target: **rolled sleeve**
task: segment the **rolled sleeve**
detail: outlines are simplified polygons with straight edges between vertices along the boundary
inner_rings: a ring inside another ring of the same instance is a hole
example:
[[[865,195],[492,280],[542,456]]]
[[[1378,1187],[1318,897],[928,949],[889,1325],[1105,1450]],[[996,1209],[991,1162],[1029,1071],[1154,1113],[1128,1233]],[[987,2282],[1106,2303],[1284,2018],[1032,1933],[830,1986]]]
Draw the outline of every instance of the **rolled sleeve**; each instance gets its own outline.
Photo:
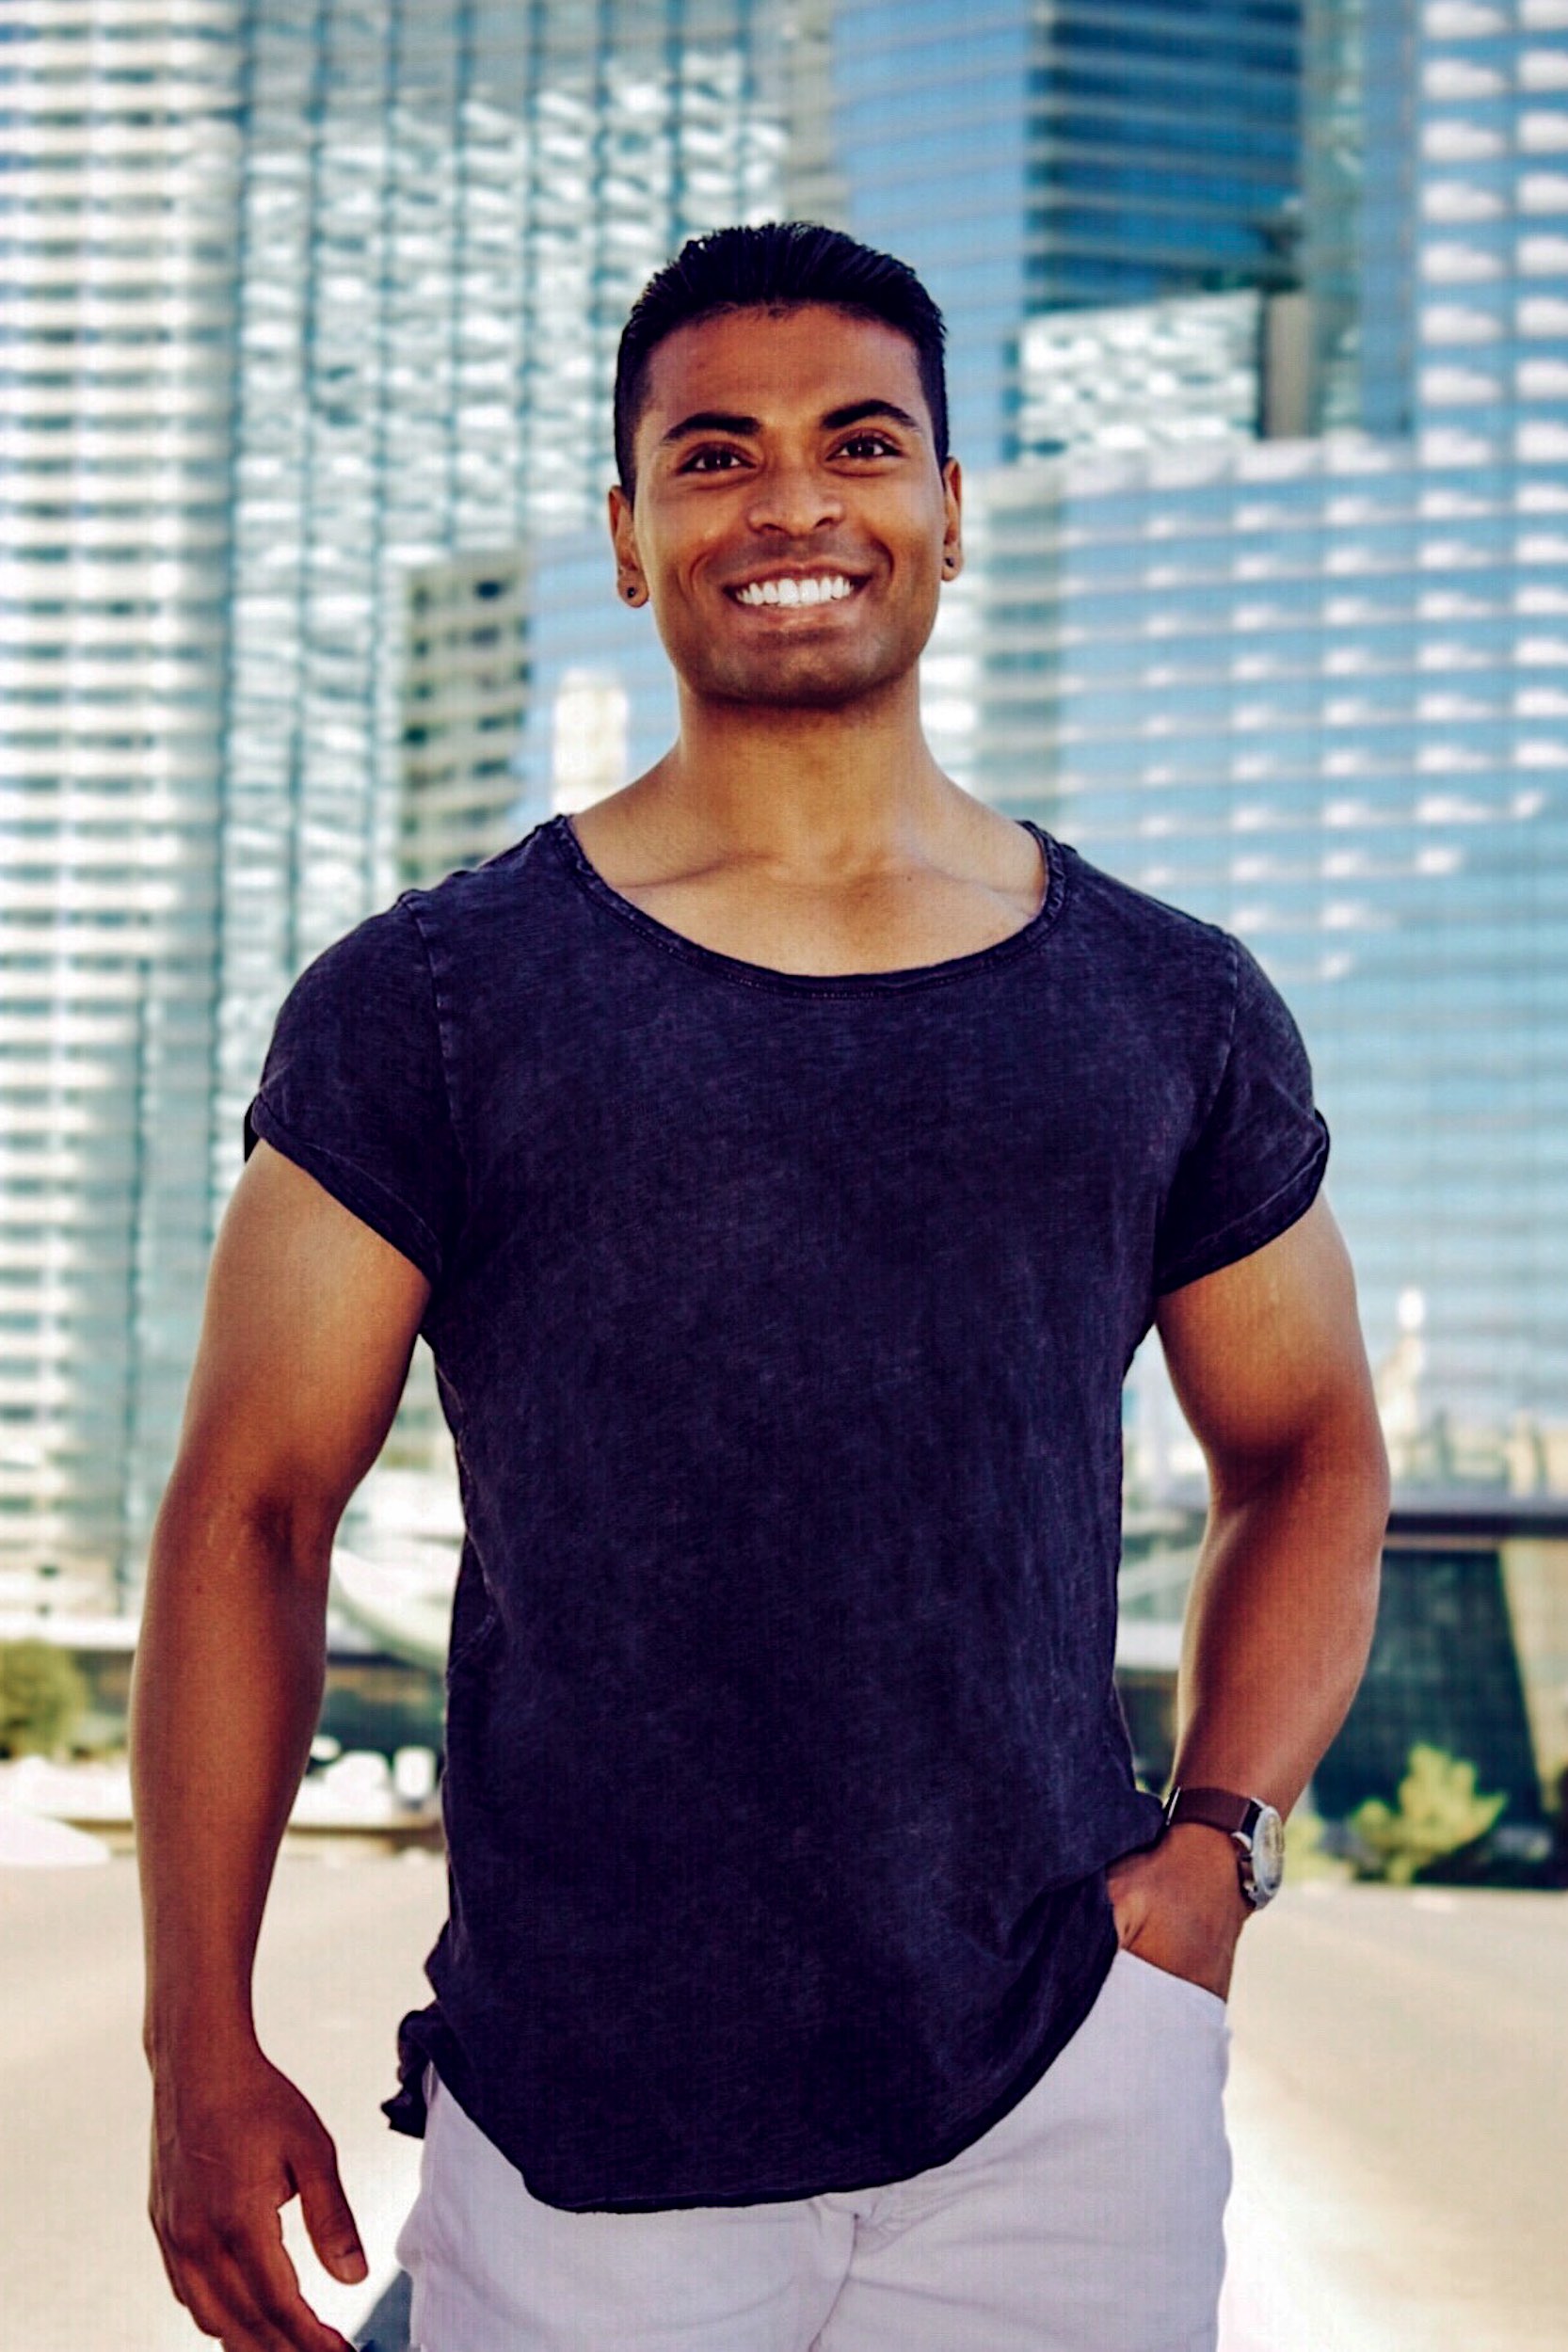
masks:
[[[293,984],[278,1015],[257,1092],[244,1112],[244,1150],[247,1160],[260,1138],[306,1171],[344,1207],[412,1262],[434,1287],[446,1270],[462,1211],[462,1167],[451,1112],[431,972],[417,922],[406,898],[365,920],[312,960]]]
[[[1328,1126],[1314,1103],[1310,1062],[1297,1024],[1277,990],[1242,942],[1232,938],[1234,990],[1229,1037],[1222,1075],[1206,1115],[1178,1165],[1159,1227],[1155,1291],[1161,1295],[1250,1255],[1288,1228],[1311,1205],[1323,1180],[1330,1148]]]

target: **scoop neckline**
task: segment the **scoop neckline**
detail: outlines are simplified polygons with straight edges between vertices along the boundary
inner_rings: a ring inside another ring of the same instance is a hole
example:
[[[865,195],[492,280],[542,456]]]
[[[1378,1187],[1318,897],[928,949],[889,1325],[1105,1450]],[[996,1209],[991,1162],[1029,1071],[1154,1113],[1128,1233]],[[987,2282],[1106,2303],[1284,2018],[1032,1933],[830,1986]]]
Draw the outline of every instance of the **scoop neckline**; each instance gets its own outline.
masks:
[[[1022,927],[988,946],[932,964],[832,974],[797,973],[747,961],[706,946],[679,932],[633,904],[609,884],[588,858],[568,810],[550,820],[550,830],[573,879],[590,899],[643,935],[648,941],[685,961],[748,985],[793,994],[842,996],[894,991],[954,981],[990,970],[1036,946],[1054,925],[1066,894],[1066,857],[1064,846],[1030,818],[1014,819],[1037,840],[1046,869],[1046,887],[1040,906]]]

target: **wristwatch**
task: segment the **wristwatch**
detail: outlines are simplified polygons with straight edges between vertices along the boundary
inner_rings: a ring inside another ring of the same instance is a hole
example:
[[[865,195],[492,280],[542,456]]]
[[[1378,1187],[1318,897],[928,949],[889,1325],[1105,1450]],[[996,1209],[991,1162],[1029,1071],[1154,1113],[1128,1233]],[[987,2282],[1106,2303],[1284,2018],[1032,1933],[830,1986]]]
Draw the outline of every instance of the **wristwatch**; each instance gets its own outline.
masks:
[[[1261,1909],[1279,1891],[1284,1870],[1284,1826],[1277,1809],[1262,1800],[1218,1788],[1178,1785],[1171,1790],[1163,1808],[1166,1832],[1178,1821],[1200,1823],[1229,1833],[1236,1848],[1241,1891],[1255,1909]]]

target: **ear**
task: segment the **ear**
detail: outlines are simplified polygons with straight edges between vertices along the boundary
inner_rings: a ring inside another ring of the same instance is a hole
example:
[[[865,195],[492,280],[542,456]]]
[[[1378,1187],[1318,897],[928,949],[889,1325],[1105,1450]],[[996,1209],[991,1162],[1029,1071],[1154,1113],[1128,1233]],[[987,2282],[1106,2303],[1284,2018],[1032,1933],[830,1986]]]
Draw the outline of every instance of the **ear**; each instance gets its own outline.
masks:
[[[632,504],[619,484],[610,486],[607,496],[609,528],[616,557],[618,595],[632,604],[646,601],[647,589],[637,548]]]
[[[959,460],[950,456],[943,469],[945,520],[942,554],[942,575],[944,579],[956,578],[963,568],[964,559],[961,530],[962,481]]]

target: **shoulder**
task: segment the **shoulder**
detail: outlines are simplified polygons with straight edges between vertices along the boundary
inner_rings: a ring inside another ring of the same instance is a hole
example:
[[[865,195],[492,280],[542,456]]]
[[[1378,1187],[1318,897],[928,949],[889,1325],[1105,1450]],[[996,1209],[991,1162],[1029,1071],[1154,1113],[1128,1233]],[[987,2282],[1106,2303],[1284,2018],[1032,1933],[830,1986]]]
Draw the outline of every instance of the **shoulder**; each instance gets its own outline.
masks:
[[[404,893],[391,904],[365,914],[308,958],[288,987],[286,1008],[296,1017],[341,1000],[351,1005],[355,1000],[375,1001],[388,992],[399,998],[417,991],[428,969],[418,923]]]
[[[1226,1031],[1233,1016],[1241,965],[1248,952],[1240,940],[1223,927],[1130,885],[1080,855],[1071,844],[1056,842],[1065,872],[1064,907],[1059,947],[1079,965],[1085,984],[1130,1013],[1144,1007],[1157,1025],[1214,1022]]]
[[[1154,951],[1192,968],[1224,974],[1231,970],[1238,940],[1224,928],[1133,886],[1087,858],[1069,843],[1056,842],[1067,869],[1067,902],[1080,925],[1093,930],[1101,944],[1122,946],[1143,954]]]
[[[472,867],[457,868],[430,885],[409,887],[400,893],[396,905],[405,910],[426,941],[454,939],[500,917],[515,918],[520,894],[544,877],[546,845],[553,820],[543,820],[525,835]]]

